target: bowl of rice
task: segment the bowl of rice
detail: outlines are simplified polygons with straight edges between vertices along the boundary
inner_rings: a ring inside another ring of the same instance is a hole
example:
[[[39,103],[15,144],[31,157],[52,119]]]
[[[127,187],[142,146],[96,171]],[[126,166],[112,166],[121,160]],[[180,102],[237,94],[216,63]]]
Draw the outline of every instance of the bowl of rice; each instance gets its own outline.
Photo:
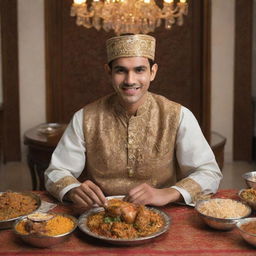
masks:
[[[241,236],[245,241],[254,246],[256,246],[256,218],[254,217],[252,218],[246,218],[239,220],[236,224],[237,229],[238,229]]]
[[[237,221],[243,218],[248,217],[251,213],[251,207],[246,204],[237,200],[220,198],[213,198],[206,200],[198,201],[195,208],[201,218],[206,224],[212,228],[220,230],[230,230],[234,228]]]
[[[251,171],[253,172],[247,172],[242,175],[243,180],[244,179],[246,184],[248,188],[255,188],[256,190],[256,171]]]
[[[14,232],[18,238],[31,245],[37,247],[43,248],[52,247],[68,240],[72,233],[77,227],[77,219],[73,216],[62,213],[35,213],[37,214],[32,214],[22,218],[17,221],[16,222],[13,228]]]

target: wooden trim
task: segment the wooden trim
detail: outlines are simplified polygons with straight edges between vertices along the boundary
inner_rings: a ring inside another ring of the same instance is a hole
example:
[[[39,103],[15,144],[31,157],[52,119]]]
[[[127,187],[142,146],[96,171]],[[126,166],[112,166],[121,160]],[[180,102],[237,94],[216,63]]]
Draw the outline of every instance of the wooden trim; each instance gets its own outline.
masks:
[[[20,135],[20,127],[19,104],[19,88],[18,65],[18,44],[17,21],[17,0],[1,0],[1,31],[2,49],[1,47],[2,55],[2,71],[3,93],[3,162],[12,161],[17,161],[21,160]]]
[[[4,104],[0,103],[0,163],[2,162],[3,154],[3,105]]]
[[[254,135],[253,140],[253,144],[252,149],[253,147],[252,152],[252,157],[253,155],[252,160],[255,161],[256,161],[256,138]]]
[[[252,94],[251,90],[252,76],[252,32],[253,10],[253,1],[251,0],[243,1],[245,0],[235,0],[235,50],[234,93],[234,120],[233,127],[234,125],[233,142],[234,147],[233,156],[234,160],[252,161],[252,149],[253,127],[253,117]]]
[[[62,2],[57,0],[45,0],[45,28],[46,64],[46,116],[47,122],[60,122],[60,118],[59,113],[62,113],[61,109],[62,107],[62,102],[58,102],[53,105],[53,99],[59,99],[62,97],[58,97],[54,94],[57,92],[61,92],[61,72],[62,64],[61,66],[62,58],[62,39],[62,19],[58,16],[61,12],[62,6]]]
[[[203,45],[203,52],[202,71],[203,69],[202,78],[203,83],[202,92],[203,96],[202,97],[202,110],[203,108],[202,115],[203,115],[202,120],[203,120],[202,124],[202,128],[204,132],[204,134],[207,140],[210,141],[211,135],[211,0],[206,0],[208,1],[203,1],[203,41],[202,39]]]
[[[201,27],[193,28],[194,38],[199,40],[193,40],[194,54],[197,53],[197,56],[193,56],[193,74],[196,78],[195,81],[200,81],[202,84],[201,95],[194,95],[194,99],[200,97],[201,101],[200,110],[194,111],[197,113],[202,113],[197,117],[205,137],[210,143],[211,133],[211,71],[211,10],[211,0],[206,0],[198,4],[197,1],[199,0],[190,1],[190,5],[194,5],[193,7],[194,11],[193,20],[195,24],[200,24]],[[202,34],[202,38],[198,38],[198,33]],[[198,71],[198,65],[200,65],[201,74]],[[201,51],[198,51],[198,45],[200,45]],[[202,8],[198,8],[199,5]],[[193,91],[190,93],[194,93]]]

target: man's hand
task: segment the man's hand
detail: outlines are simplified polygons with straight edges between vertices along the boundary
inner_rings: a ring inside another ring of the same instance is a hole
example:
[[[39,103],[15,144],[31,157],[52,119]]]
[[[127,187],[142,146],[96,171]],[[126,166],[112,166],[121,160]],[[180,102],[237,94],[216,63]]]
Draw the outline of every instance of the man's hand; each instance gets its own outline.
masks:
[[[106,199],[103,193],[99,187],[91,181],[87,180],[84,182],[78,187],[72,189],[67,193],[67,197],[74,203],[77,208],[80,208],[84,210],[87,209],[91,208],[94,204],[96,204],[100,206],[104,205],[106,203]]]
[[[172,202],[182,201],[182,197],[180,193],[176,189],[170,188],[156,189],[145,183],[136,187],[129,191],[128,195],[124,198],[128,201],[133,203],[145,205],[162,206]]]

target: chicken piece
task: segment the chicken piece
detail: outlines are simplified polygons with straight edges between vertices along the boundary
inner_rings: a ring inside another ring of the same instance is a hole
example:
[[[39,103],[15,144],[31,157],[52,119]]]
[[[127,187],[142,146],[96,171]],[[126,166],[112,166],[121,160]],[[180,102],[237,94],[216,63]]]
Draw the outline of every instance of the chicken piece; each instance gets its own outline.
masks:
[[[108,216],[115,217],[120,217],[121,215],[121,207],[123,203],[123,201],[118,199],[112,199],[110,200],[109,200],[106,207],[105,208],[106,213]]]
[[[137,207],[135,205],[129,204],[131,205],[123,205],[121,208],[121,217],[123,220],[125,222],[129,224],[135,223],[134,222],[137,215]]]
[[[31,233],[31,230],[33,230],[33,222],[29,220],[27,221],[26,221],[24,226],[25,230],[29,233]]]
[[[112,217],[119,217],[125,222],[129,224],[132,224],[134,221],[136,217],[137,213],[137,206],[134,204],[117,199],[111,199],[113,200],[109,200],[107,207],[105,208],[106,212],[106,214]]]
[[[46,233],[46,223],[44,222],[34,222],[29,220],[27,221],[26,221],[25,225],[25,229],[28,233],[33,234],[41,235],[45,233]]]
[[[151,220],[151,216],[149,210],[147,210],[144,206],[140,206],[138,210],[138,214],[137,215],[134,223],[137,229],[141,231],[142,231],[150,224]]]

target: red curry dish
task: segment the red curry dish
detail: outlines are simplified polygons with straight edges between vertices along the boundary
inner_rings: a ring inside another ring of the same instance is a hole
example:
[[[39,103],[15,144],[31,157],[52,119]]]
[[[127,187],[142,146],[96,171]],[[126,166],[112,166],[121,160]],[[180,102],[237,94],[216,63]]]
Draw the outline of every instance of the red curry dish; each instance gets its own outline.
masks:
[[[87,225],[90,231],[100,236],[104,236],[110,238],[130,239],[148,236],[153,234],[160,230],[164,224],[164,220],[161,215],[141,205],[138,205],[123,201],[119,199],[112,199],[108,201],[108,205],[104,211],[94,214],[90,215],[87,221]]]

